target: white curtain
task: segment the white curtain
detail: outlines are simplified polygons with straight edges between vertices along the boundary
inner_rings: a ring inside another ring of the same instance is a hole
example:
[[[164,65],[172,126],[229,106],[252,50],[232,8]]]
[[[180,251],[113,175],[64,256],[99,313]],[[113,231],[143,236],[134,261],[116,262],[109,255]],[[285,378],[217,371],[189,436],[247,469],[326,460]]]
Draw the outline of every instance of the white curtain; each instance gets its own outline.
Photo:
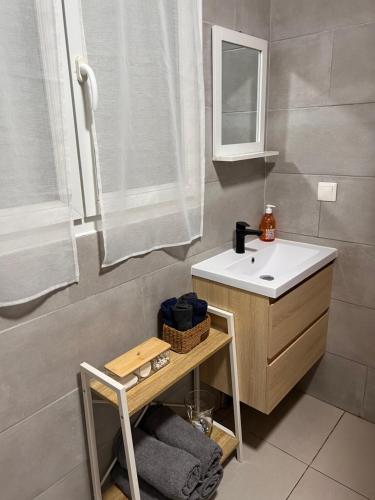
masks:
[[[81,0],[84,41],[86,45],[88,61],[96,73],[99,91],[99,105],[95,114],[93,136],[95,146],[105,251],[104,266],[159,248],[186,244],[201,236],[204,186],[204,102],[201,39],[198,0]]]
[[[68,190],[69,152],[66,125],[66,111],[69,104],[69,76],[66,70],[66,54],[61,0],[1,0],[0,5],[0,243],[0,306],[14,305],[39,297],[53,290],[78,280],[78,271],[75,244],[72,234],[72,222]]]

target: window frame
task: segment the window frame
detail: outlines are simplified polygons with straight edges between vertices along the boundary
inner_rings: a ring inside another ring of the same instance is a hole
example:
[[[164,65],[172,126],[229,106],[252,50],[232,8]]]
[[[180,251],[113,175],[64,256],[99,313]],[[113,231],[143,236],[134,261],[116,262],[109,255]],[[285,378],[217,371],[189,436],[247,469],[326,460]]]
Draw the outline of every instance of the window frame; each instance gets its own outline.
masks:
[[[89,125],[92,118],[85,99],[85,88],[78,82],[76,59],[82,56],[85,52],[81,21],[80,3],[75,0],[61,0],[64,16],[68,68],[70,80],[72,106],[71,113],[73,117],[73,125],[71,129],[75,134],[75,155],[74,175],[72,175],[72,205],[79,210],[74,210],[75,226],[75,232],[77,236],[95,232],[101,229],[101,221],[98,182],[98,176],[96,171],[94,151],[94,142]],[[137,200],[134,206],[140,205],[142,198],[147,198],[151,191],[162,193],[157,196],[156,204],[164,201],[164,194],[172,189],[178,184],[172,183],[157,186],[150,190],[139,188],[128,189],[130,197]],[[198,13],[199,17],[201,49],[203,59],[203,33],[202,0],[196,0],[198,4]],[[116,199],[117,192],[106,193],[107,198],[113,198],[110,202],[115,210],[121,207],[122,203]]]

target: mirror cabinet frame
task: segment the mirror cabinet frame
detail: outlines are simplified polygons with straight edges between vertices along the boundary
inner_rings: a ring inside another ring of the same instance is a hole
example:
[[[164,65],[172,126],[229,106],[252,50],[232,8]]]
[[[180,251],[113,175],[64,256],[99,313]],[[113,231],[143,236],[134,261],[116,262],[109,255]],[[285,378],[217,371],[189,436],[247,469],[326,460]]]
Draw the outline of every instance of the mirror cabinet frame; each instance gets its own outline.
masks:
[[[268,41],[239,32],[218,26],[212,26],[212,59],[213,81],[213,160],[217,160],[249,154],[254,154],[264,152],[265,136],[266,102],[267,75],[268,55]],[[256,142],[252,142],[236,144],[222,144],[222,46],[223,42],[227,42],[257,50],[260,52],[258,66],[257,127],[257,138]]]

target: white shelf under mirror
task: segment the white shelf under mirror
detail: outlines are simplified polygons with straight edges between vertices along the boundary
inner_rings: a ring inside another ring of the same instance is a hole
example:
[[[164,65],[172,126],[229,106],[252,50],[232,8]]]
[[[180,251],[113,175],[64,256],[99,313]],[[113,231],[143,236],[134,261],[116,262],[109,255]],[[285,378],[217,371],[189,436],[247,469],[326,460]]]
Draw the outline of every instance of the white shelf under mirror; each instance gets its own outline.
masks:
[[[255,152],[240,154],[225,155],[219,156],[215,156],[213,157],[213,161],[220,161],[233,162],[250,159],[266,157],[270,157],[279,155],[279,151],[263,151],[261,152]]]

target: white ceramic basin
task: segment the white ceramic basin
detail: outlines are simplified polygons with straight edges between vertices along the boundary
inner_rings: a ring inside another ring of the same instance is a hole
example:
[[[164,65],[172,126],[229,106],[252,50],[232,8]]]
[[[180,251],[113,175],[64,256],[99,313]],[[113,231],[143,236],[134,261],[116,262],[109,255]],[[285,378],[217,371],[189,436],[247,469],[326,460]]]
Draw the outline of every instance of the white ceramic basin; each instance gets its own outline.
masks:
[[[262,242],[259,238],[245,244],[245,254],[238,254],[232,249],[215,256],[192,266],[192,275],[200,277],[273,298],[278,297],[335,259],[337,255],[337,249],[287,240],[277,239],[273,242]]]

